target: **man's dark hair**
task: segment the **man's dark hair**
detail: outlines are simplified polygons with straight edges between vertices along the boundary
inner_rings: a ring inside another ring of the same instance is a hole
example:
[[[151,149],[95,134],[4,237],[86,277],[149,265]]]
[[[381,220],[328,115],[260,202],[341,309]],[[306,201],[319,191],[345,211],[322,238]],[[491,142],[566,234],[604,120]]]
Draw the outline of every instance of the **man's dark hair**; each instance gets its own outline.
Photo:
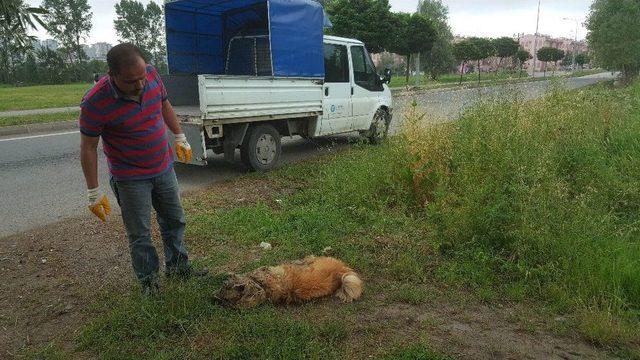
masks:
[[[130,43],[124,43],[114,46],[107,54],[107,64],[113,76],[119,74],[123,67],[136,65],[140,58],[146,61],[144,55],[138,47]]]

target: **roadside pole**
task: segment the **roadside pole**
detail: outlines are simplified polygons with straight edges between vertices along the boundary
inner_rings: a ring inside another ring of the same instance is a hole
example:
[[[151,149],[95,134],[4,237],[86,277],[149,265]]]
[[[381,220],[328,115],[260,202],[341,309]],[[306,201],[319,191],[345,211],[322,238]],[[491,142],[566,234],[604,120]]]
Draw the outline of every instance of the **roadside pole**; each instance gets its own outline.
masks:
[[[416,60],[415,62],[416,74],[415,83],[416,87],[420,86],[421,71],[420,62],[420,53],[417,53],[415,56]]]
[[[541,0],[538,0],[538,7],[537,14],[536,29],[534,39],[534,43],[533,60],[532,73],[532,77],[535,78],[536,65],[537,55],[538,36],[539,28],[540,10]]]

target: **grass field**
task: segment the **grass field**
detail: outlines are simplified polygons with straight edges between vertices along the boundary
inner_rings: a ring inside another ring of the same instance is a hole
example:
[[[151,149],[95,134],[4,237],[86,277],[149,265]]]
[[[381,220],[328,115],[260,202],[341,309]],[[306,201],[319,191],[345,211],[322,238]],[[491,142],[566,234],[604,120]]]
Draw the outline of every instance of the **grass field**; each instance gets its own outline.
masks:
[[[422,76],[421,82],[421,86],[434,86],[446,84],[457,84],[460,80],[459,74],[446,74],[441,76],[435,81],[426,75]],[[491,81],[513,79],[515,80],[520,78],[517,73],[513,73],[501,72],[497,73],[491,72],[493,73],[482,73],[481,77],[481,81]],[[390,87],[401,87],[407,85],[406,80],[404,76],[394,76],[391,81]],[[477,73],[469,73],[464,75],[462,79],[463,83],[470,82],[477,82],[478,78]],[[415,85],[415,77],[410,76],[409,81],[410,86]],[[522,72],[521,79],[526,79],[529,75],[525,72]]]
[[[93,84],[87,83],[81,83],[79,84],[49,85],[18,87],[0,87],[0,111],[21,110],[63,107],[78,106],[84,94],[90,89]]]
[[[533,81],[525,70],[521,74],[514,72],[482,73],[480,81],[487,83],[509,81]],[[441,76],[435,81],[427,76],[423,76],[421,80],[421,86],[426,88],[433,87],[448,86],[446,85],[455,86],[460,82],[460,74],[446,74]],[[563,74],[562,77],[576,77],[594,74],[602,72],[602,70],[585,70],[572,73]],[[462,76],[462,80],[463,84],[472,84],[478,81],[478,77],[477,73],[469,73]],[[391,81],[390,87],[402,87],[407,84],[404,76],[394,76]],[[410,77],[409,82],[409,86],[415,85],[415,77]],[[552,73],[548,72],[547,78],[551,77]],[[536,78],[536,80],[545,80],[542,78]]]
[[[51,114],[27,115],[23,116],[7,117],[0,117],[0,127],[16,125],[23,125],[41,123],[45,123],[62,121],[73,120],[78,119],[79,115],[79,111],[73,111],[71,112],[67,112]]]
[[[482,290],[492,297],[505,295],[516,300],[538,298],[559,313],[576,313],[578,330],[592,342],[606,346],[640,346],[640,247],[637,239],[640,234],[640,115],[636,110],[640,104],[640,84],[625,90],[613,90],[603,87],[571,93],[556,90],[543,100],[523,104],[518,103],[484,104],[471,109],[455,124],[425,127],[415,122],[406,133],[398,158],[404,160],[405,183],[411,186],[415,203],[423,209],[425,219],[433,227],[441,254],[454,260],[440,267],[437,272],[441,278]]]

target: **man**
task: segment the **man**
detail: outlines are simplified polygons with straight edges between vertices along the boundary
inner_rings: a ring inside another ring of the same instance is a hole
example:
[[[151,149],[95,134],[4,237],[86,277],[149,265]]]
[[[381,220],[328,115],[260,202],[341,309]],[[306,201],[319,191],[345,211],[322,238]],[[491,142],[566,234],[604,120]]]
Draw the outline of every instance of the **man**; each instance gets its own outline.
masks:
[[[104,222],[110,213],[110,205],[106,196],[100,192],[97,173],[97,145],[101,137],[109,166],[111,178],[110,185],[122,210],[122,215],[128,238],[133,268],[144,294],[151,295],[159,291],[158,277],[159,259],[151,240],[150,225],[152,207],[156,210],[164,247],[166,273],[168,277],[187,277],[194,275],[183,240],[186,222],[180,200],[177,180],[173,167],[173,157],[167,132],[168,127],[175,135],[175,149],[177,157],[182,161],[190,162],[192,152],[167,96],[166,90],[156,70],[146,63],[140,50],[132,44],[124,43],[113,47],[107,55],[109,71],[83,98],[79,123],[81,134],[81,162],[88,189],[89,210]]]

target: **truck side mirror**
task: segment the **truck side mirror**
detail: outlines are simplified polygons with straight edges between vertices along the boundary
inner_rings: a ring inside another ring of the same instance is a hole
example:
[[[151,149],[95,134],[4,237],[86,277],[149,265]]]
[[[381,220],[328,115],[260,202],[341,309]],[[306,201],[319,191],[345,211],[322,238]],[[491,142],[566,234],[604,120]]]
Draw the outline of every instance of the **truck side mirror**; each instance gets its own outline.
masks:
[[[389,84],[391,80],[392,74],[391,69],[385,67],[384,74],[383,82]]]

